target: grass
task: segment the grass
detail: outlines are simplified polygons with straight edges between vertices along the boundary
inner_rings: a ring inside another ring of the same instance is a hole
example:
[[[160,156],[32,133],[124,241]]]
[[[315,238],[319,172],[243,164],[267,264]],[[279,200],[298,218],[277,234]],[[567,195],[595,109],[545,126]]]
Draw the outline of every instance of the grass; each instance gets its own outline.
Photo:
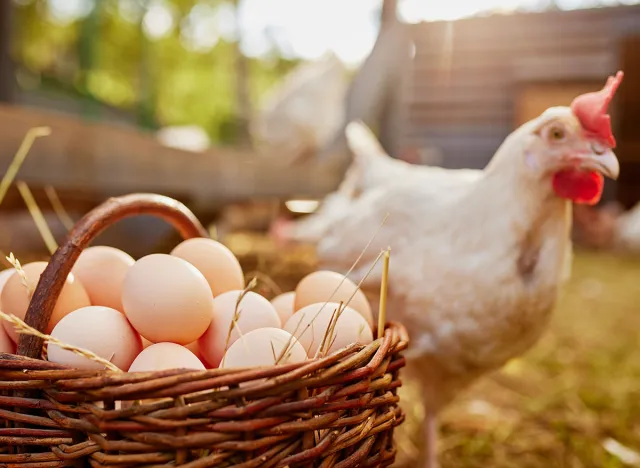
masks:
[[[626,466],[618,457],[607,452],[604,447],[605,440],[612,439],[640,453],[640,287],[640,259],[625,259],[602,253],[578,252],[575,257],[572,279],[565,287],[550,327],[540,343],[523,357],[513,360],[499,372],[482,379],[444,412],[441,419],[440,457],[443,468],[619,468]],[[290,290],[303,275],[314,267],[310,254],[272,257],[266,244],[258,260],[244,255],[243,263],[270,273],[284,291]],[[412,382],[406,382],[401,394],[409,418],[396,434],[400,452],[396,466],[413,467],[420,438],[419,426],[421,414],[419,392]],[[240,243],[231,249],[242,250]]]

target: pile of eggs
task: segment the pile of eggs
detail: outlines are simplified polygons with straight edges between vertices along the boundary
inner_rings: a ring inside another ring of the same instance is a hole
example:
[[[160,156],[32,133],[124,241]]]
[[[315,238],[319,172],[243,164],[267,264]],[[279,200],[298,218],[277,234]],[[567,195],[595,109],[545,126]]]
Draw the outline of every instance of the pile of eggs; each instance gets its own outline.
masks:
[[[197,238],[184,241],[169,254],[152,254],[136,260],[121,250],[104,246],[91,247],[82,252],[65,283],[45,332],[65,344],[88,350],[109,361],[123,371],[136,372],[181,368],[192,369],[254,367],[299,362],[318,356],[319,352],[328,354],[352,343],[366,344],[372,341],[373,318],[370,306],[365,296],[352,281],[335,272],[325,271],[314,272],[302,279],[294,291],[281,294],[270,301],[257,293],[245,290],[244,274],[238,260],[228,248],[213,239]],[[30,299],[28,288],[33,291],[47,262],[34,262],[23,266],[23,275],[13,269],[0,271],[0,310],[24,320]],[[101,369],[103,364],[48,342],[47,360],[81,369]],[[18,335],[12,323],[3,320],[0,329],[0,352],[15,352]],[[338,314],[334,313],[342,303],[349,302]]]

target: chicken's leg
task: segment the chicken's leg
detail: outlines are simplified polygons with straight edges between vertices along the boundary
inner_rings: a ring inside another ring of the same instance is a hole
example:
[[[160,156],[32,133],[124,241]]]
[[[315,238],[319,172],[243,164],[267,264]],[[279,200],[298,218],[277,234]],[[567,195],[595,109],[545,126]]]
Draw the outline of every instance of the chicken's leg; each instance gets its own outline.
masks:
[[[437,418],[435,413],[431,411],[427,411],[423,425],[424,435],[424,468],[439,468],[437,451],[438,429]]]

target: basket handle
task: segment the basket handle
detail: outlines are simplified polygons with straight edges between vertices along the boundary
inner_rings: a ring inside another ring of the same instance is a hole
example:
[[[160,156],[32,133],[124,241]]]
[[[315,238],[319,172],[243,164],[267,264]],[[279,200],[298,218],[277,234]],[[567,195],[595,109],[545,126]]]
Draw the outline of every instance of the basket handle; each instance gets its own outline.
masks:
[[[192,212],[183,204],[171,198],[155,194],[140,193],[111,198],[88,213],[78,222],[69,233],[65,242],[53,255],[41,276],[30,302],[25,319],[26,323],[41,332],[45,330],[66,279],[80,254],[91,242],[95,237],[112,224],[122,219],[138,215],[152,215],[163,219],[173,225],[184,239],[199,237],[209,237],[207,232]],[[17,354],[32,358],[39,358],[44,340],[33,335],[20,334]]]

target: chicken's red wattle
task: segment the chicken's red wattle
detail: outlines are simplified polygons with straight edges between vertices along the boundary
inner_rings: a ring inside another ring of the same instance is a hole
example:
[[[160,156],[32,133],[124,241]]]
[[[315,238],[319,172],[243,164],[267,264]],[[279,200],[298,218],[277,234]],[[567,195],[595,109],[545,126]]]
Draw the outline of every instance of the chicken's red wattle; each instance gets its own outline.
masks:
[[[555,174],[553,178],[553,187],[556,194],[560,197],[568,199],[579,204],[594,205],[599,202],[603,191],[604,183],[604,178],[600,173],[593,171],[583,171],[570,169],[561,171]]]

